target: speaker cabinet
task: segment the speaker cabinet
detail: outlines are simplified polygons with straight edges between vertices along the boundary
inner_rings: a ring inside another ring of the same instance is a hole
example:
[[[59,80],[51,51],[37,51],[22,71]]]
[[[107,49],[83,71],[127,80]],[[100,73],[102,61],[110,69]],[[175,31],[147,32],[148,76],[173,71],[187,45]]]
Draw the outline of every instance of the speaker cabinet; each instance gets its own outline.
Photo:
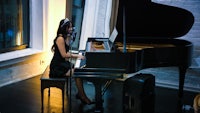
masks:
[[[141,74],[137,74],[125,80],[124,84],[123,99],[123,108],[124,113],[154,113],[155,111],[155,76],[151,75],[153,74],[149,74],[139,73]]]

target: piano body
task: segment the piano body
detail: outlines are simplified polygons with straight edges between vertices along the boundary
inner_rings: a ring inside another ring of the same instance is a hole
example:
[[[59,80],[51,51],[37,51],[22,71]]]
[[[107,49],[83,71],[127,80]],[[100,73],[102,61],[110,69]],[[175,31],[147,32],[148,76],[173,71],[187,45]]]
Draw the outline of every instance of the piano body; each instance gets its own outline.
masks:
[[[118,31],[118,35],[116,39],[115,44],[111,52],[99,52],[87,51],[85,52],[86,58],[86,68],[100,69],[103,68],[110,69],[108,68],[121,69],[125,69],[125,73],[134,73],[145,68],[162,67],[175,66],[179,68],[179,90],[178,95],[179,99],[178,112],[181,113],[183,92],[185,75],[188,67],[191,65],[192,53],[193,46],[191,42],[179,38],[187,33],[191,28],[194,22],[194,18],[192,14],[188,11],[184,9],[176,7],[155,3],[148,0],[119,0],[119,4],[117,22],[116,27]]]

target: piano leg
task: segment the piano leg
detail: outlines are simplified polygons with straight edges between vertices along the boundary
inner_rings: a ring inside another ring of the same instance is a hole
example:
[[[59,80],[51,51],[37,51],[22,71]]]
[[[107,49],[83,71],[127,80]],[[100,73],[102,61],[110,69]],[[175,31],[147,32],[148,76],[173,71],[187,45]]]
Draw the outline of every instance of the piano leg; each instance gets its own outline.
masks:
[[[102,91],[102,87],[105,82],[109,80],[98,78],[94,78],[96,77],[92,78],[88,78],[85,80],[87,80],[93,83],[93,84],[95,88],[95,108],[94,113],[103,113],[104,109],[103,106]]]
[[[186,71],[188,67],[184,66],[179,66],[179,84],[178,99],[178,113],[182,113],[182,108],[183,102],[182,104],[183,98],[184,84]]]
[[[93,83],[95,87],[95,95],[96,107],[94,113],[103,113],[103,105],[102,92],[101,88],[102,86],[102,82],[97,80],[98,81],[93,82]]]

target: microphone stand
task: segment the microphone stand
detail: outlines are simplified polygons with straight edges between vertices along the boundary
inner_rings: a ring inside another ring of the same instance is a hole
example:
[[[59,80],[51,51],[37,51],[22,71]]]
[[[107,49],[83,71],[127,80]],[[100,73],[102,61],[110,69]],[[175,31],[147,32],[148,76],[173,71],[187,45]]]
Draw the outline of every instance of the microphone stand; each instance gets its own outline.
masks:
[[[69,62],[70,62],[70,83],[69,83],[69,96],[70,98],[69,98],[69,113],[72,113],[71,107],[72,107],[71,102],[72,99],[71,99],[71,92],[72,92],[72,88],[71,87],[72,87],[72,68],[73,68],[73,64],[72,64],[72,58],[70,57]],[[71,34],[70,40],[69,40],[70,42],[69,42],[69,47],[70,49],[69,48],[70,56],[71,56],[72,53],[72,44],[74,42],[74,38],[76,36],[76,33],[74,33],[74,30],[73,33]],[[71,51],[70,51],[71,50]]]
[[[70,62],[70,72],[69,85],[69,113],[72,113],[71,110],[72,105],[71,102],[72,104],[71,100],[72,100],[71,96],[72,88],[71,89],[72,85],[72,58],[70,57],[69,62]],[[71,41],[73,37],[72,34],[70,38],[69,47],[70,49],[69,50],[70,55],[71,56],[72,52],[70,50],[73,50],[72,49],[72,41]]]
[[[124,46],[123,51],[124,53],[128,52],[126,50],[126,17],[125,13],[126,13],[125,7],[125,3],[123,3],[123,48]]]

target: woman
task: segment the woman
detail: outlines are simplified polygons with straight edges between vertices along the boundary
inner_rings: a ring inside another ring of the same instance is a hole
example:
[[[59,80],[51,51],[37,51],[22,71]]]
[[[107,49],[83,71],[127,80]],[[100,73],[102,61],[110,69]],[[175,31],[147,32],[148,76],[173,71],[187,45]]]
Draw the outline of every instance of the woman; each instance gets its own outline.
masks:
[[[69,52],[70,46],[71,35],[73,31],[72,24],[69,20],[68,18],[67,18],[60,21],[59,27],[57,31],[57,35],[55,39],[54,38],[54,43],[51,49],[54,53],[54,55],[51,61],[50,66],[50,77],[66,77],[72,75],[73,75],[74,69],[73,65],[74,64],[70,63],[70,59],[73,58],[84,59],[84,56],[76,54],[73,54]],[[76,98],[81,100],[82,103],[87,104],[92,104],[91,100],[87,97],[83,88],[83,83],[81,79],[79,78],[75,78],[75,81],[78,91],[77,95],[76,93]]]

